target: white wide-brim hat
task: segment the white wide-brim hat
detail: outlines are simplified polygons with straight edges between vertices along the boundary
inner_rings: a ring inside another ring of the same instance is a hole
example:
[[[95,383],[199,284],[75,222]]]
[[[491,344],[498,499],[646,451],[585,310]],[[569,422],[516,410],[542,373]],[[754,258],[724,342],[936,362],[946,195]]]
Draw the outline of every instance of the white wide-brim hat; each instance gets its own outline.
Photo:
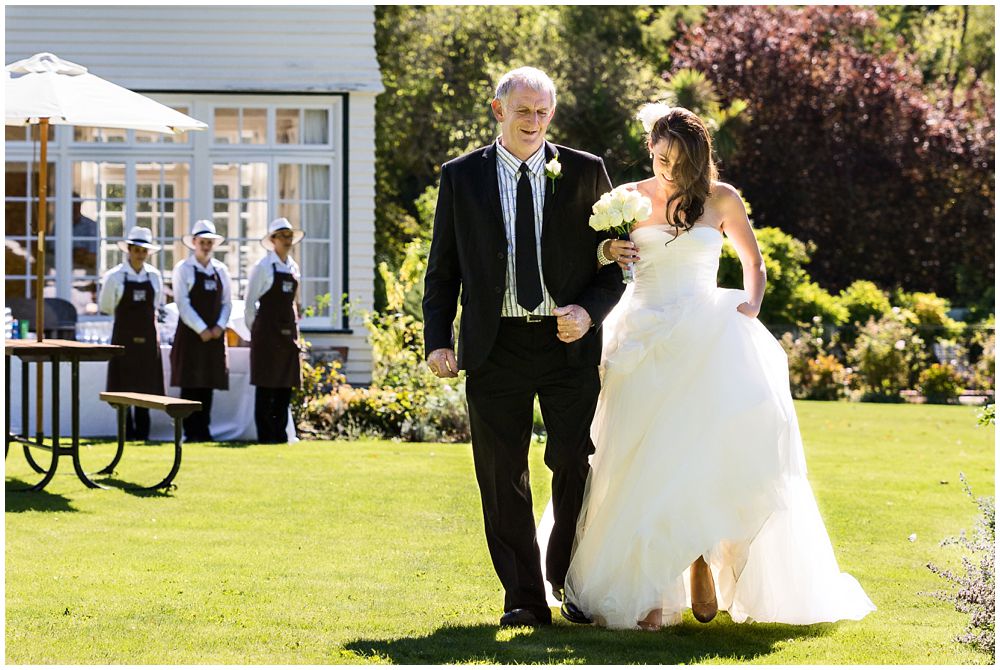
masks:
[[[291,224],[286,218],[282,217],[273,221],[269,224],[267,234],[260,240],[263,247],[269,250],[274,250],[274,245],[271,236],[276,233],[285,230],[293,231],[293,236],[292,245],[298,244],[304,238],[305,234],[302,230],[293,228]]]
[[[182,241],[189,249],[194,249],[194,239],[208,239],[215,240],[219,244],[226,238],[216,233],[216,228],[214,222],[203,219],[195,222],[191,234],[183,236]]]
[[[152,231],[148,228],[136,226],[130,229],[126,240],[117,241],[118,248],[127,253],[130,246],[136,246],[148,249],[150,253],[154,253],[160,250],[161,246],[157,245],[152,242]]]

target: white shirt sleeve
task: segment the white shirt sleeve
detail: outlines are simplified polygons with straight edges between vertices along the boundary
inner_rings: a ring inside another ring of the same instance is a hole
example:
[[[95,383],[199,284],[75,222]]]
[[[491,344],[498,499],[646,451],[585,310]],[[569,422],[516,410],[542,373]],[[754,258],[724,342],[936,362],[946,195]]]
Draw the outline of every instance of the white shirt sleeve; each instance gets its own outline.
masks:
[[[183,323],[199,334],[208,327],[195,310],[190,301],[189,292],[194,283],[194,274],[196,270],[186,261],[182,261],[175,266],[173,273],[174,300],[177,305],[180,318]]]
[[[218,273],[222,284],[221,291],[221,300],[222,302],[220,314],[217,325],[223,329],[227,328],[232,310],[232,297],[231,278],[227,268],[224,264],[218,261],[213,261],[213,264]]]
[[[245,296],[244,319],[247,329],[251,329],[256,316],[257,308],[257,302],[263,294],[267,292],[273,283],[273,275],[272,266],[267,256],[252,269],[249,279],[247,291]]]
[[[165,297],[163,287],[164,285],[162,275],[158,269],[147,263],[144,268],[149,276],[154,292],[154,309],[157,310],[164,306]]]
[[[122,266],[118,265],[107,272],[102,279],[98,302],[100,312],[107,314],[114,314],[116,308],[121,299],[124,289],[124,272],[122,272]]]

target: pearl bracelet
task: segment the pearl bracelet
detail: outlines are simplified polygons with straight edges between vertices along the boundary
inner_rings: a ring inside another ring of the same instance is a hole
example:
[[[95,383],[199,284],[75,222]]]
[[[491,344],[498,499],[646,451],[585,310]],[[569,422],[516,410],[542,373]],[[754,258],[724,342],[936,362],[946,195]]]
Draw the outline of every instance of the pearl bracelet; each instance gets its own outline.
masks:
[[[603,246],[609,240],[604,240],[598,243],[597,250],[597,260],[601,266],[605,266],[617,262],[614,260],[606,257],[603,252]]]

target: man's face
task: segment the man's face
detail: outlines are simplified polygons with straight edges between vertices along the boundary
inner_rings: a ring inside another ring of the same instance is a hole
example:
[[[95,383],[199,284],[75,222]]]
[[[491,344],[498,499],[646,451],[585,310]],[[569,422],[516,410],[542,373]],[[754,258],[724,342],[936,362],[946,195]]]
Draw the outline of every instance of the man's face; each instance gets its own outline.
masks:
[[[495,99],[491,105],[495,116],[501,126],[501,141],[503,146],[518,158],[525,160],[537,151],[543,143],[547,128],[552,119],[555,110],[548,92],[535,90],[525,86],[517,86],[512,89],[505,104]]]

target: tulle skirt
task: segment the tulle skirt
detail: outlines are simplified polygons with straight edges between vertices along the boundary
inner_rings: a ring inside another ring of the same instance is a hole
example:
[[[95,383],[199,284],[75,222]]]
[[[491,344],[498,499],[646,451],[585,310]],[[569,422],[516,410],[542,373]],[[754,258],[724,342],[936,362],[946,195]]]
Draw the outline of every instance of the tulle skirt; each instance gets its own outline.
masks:
[[[715,576],[719,606],[735,620],[800,624],[860,618],[876,608],[853,577],[840,571],[808,481],[802,445],[789,387],[786,356],[780,345],[760,322],[737,313],[736,306],[745,300],[744,292],[718,288],[665,305],[645,306],[631,288],[606,321],[603,386],[591,432],[596,447],[566,584],[566,596],[599,624],[611,628],[632,628],[653,609],[662,609],[665,623],[676,623],[690,603],[687,570],[696,557],[705,556]],[[544,518],[539,535],[545,535],[552,522]]]

